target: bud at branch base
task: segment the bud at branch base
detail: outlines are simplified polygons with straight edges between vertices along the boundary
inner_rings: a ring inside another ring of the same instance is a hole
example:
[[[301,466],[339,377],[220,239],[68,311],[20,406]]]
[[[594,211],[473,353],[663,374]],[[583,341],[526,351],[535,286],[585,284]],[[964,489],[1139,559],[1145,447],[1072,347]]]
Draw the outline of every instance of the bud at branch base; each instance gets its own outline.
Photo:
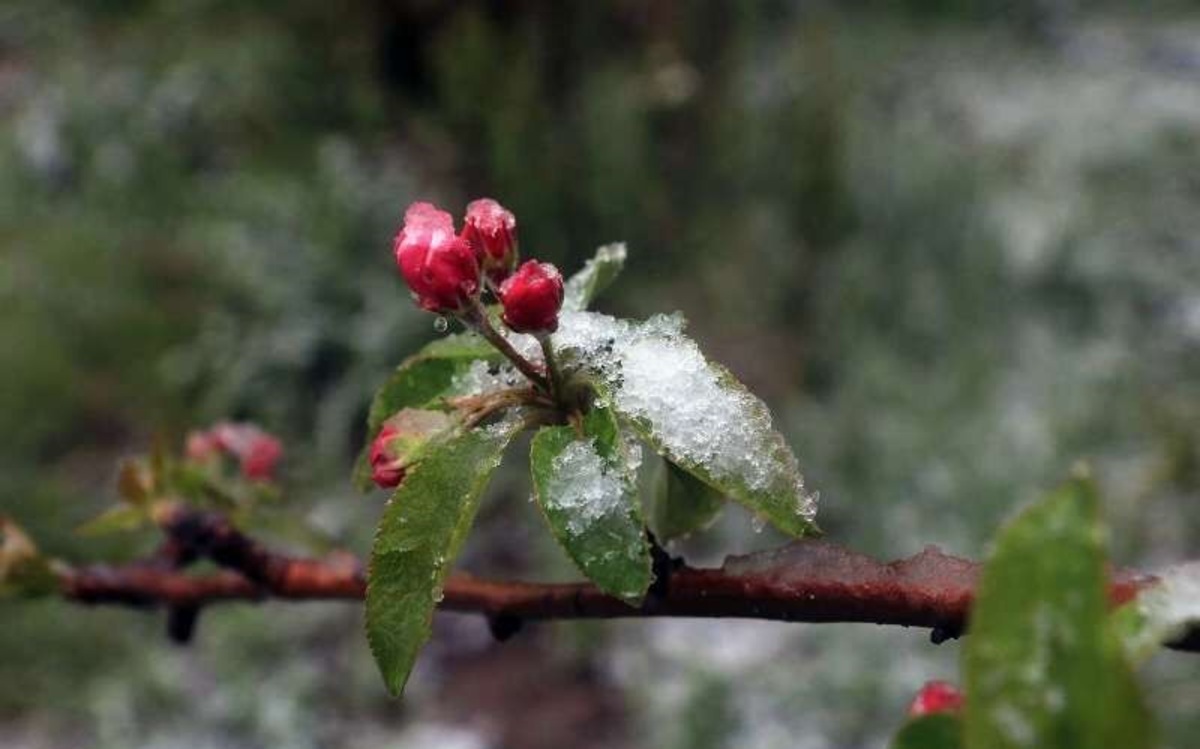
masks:
[[[459,311],[479,290],[479,264],[469,241],[455,234],[452,216],[427,202],[416,202],[407,209],[403,228],[395,238],[394,247],[395,258],[401,274],[421,307],[429,311],[441,313]]]
[[[403,409],[385,422],[371,445],[368,456],[372,471],[372,480],[381,488],[393,488],[401,484],[409,468],[419,460],[430,441],[449,432],[457,423],[452,417],[443,412],[417,409]]]
[[[564,297],[563,279],[556,266],[532,260],[521,265],[516,272],[502,283],[497,293],[504,307],[503,320],[514,331],[525,333],[549,333],[557,330],[559,313]]]
[[[517,261],[516,217],[495,200],[488,198],[483,198],[471,202],[467,207],[462,235],[471,245],[477,259],[484,271],[494,283],[500,283],[510,274]]]
[[[944,681],[930,681],[925,684],[916,696],[909,709],[909,715],[913,717],[939,713],[954,713],[959,711],[963,705],[964,699],[960,691],[953,685]]]

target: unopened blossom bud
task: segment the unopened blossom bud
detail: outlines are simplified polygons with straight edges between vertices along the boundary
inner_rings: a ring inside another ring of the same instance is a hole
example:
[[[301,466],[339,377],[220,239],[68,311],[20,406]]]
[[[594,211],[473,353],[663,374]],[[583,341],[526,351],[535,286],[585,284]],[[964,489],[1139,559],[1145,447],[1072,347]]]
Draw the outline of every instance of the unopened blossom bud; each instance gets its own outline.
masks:
[[[221,447],[213,434],[207,431],[190,431],[187,436],[186,441],[185,454],[188,460],[195,462],[205,462],[219,455],[221,451]]]
[[[400,272],[422,308],[435,312],[453,312],[461,309],[469,299],[478,293],[480,268],[469,240],[456,236],[451,215],[426,202],[419,202],[411,205],[406,212],[404,226],[394,240],[394,254]]]
[[[397,457],[392,456],[390,448],[392,443],[398,436],[399,431],[395,426],[385,425],[373,442],[370,449],[369,458],[372,471],[372,481],[381,488],[393,488],[399,485],[405,477],[406,469],[401,460]]]
[[[370,448],[369,455],[373,481],[381,488],[394,488],[402,482],[409,467],[419,461],[430,441],[452,430],[456,423],[452,417],[440,411],[413,409],[403,409],[385,422]]]
[[[531,260],[521,265],[516,272],[502,283],[497,293],[504,307],[503,320],[514,331],[526,333],[547,333],[555,331],[558,326],[558,316],[564,297],[563,279],[556,267],[550,264]]]
[[[272,436],[262,433],[256,437],[240,460],[243,475],[252,480],[265,481],[274,477],[277,465],[282,457],[283,451],[281,443]]]
[[[467,206],[462,237],[469,241],[479,263],[494,283],[499,283],[510,274],[517,261],[516,217],[496,201],[489,198],[474,200]]]
[[[964,700],[962,695],[954,685],[944,681],[930,681],[925,684],[919,692],[910,706],[909,715],[915,717],[938,713],[954,713],[960,711]]]
[[[253,424],[224,422],[216,425],[207,434],[207,441],[217,449],[237,459],[244,477],[254,480],[270,480],[274,475],[278,464],[283,455],[283,449],[279,440]],[[198,449],[207,445],[198,437],[194,440],[189,436],[188,450],[190,457],[193,444]]]

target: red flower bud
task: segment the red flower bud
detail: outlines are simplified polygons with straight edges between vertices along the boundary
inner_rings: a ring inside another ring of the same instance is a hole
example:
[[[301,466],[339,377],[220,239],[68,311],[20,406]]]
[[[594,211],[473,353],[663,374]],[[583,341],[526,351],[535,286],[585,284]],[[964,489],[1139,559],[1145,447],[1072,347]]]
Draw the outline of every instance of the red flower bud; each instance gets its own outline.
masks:
[[[206,431],[192,431],[187,434],[185,453],[189,460],[195,462],[205,462],[215,457],[222,451],[214,435]]]
[[[188,435],[186,449],[188,459],[199,462],[204,462],[221,453],[229,455],[237,460],[245,477],[254,480],[270,480],[284,452],[280,441],[253,424],[222,422],[206,432],[193,432]]]
[[[556,331],[558,324],[558,314],[564,298],[563,277],[553,265],[532,260],[525,263],[499,287],[498,294],[504,307],[503,320],[513,331],[529,333],[543,333]]]
[[[251,443],[249,447],[241,457],[241,467],[244,476],[252,480],[263,481],[270,480],[274,476],[277,465],[283,454],[282,446],[278,440],[264,433],[260,433]]]
[[[460,423],[448,414],[439,411],[416,409],[402,409],[387,420],[370,446],[369,457],[374,482],[381,488],[394,488],[402,482],[408,469],[420,461],[430,443],[447,435]]]
[[[460,310],[466,301],[479,291],[479,265],[469,241],[455,235],[453,221],[449,214],[426,202],[419,202],[411,205],[406,212],[404,226],[394,240],[394,253],[399,270],[422,308],[435,312],[450,312]]]
[[[925,684],[919,692],[909,708],[909,715],[915,717],[938,713],[954,713],[960,710],[964,701],[963,696],[955,686],[945,681],[930,681]]]
[[[469,241],[480,265],[497,284],[509,275],[517,260],[516,220],[514,215],[493,199],[485,198],[473,201],[467,206],[462,237]]]
[[[372,478],[375,484],[381,488],[393,488],[399,485],[405,477],[406,469],[401,459],[389,454],[391,444],[399,435],[399,428],[386,423],[370,447],[369,458],[372,471]]]

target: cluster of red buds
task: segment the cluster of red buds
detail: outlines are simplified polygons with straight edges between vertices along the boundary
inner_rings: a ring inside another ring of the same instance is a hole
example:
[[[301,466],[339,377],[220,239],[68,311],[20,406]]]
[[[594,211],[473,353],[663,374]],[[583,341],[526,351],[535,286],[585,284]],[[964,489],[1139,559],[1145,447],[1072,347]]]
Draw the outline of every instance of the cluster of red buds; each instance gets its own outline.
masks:
[[[428,202],[410,204],[393,247],[397,267],[420,308],[439,314],[454,316],[492,342],[546,397],[553,397],[556,376],[547,339],[557,328],[564,297],[564,280],[555,266],[532,259],[518,266],[517,224],[513,213],[491,198],[473,200],[467,207],[461,232],[456,233],[452,215]],[[388,422],[375,437],[368,454],[374,482],[385,489],[402,483],[408,466],[417,458],[420,446],[428,437],[429,424],[413,425],[402,419]],[[541,342],[547,365],[541,368],[516,352],[494,326],[483,298],[490,291],[502,306],[501,321],[514,332],[532,334]],[[474,413],[487,413],[487,407]]]
[[[494,200],[485,197],[468,204],[461,233],[456,233],[452,216],[428,202],[415,202],[406,211],[403,227],[395,238],[394,253],[399,270],[421,308],[441,314],[465,315],[478,307],[482,294],[490,288],[504,307],[504,323],[516,332],[542,334],[556,331],[563,298],[563,281],[560,273],[553,265],[531,260],[518,267],[517,227],[514,215]]]
[[[283,449],[279,440],[254,424],[221,422],[206,430],[189,432],[186,444],[186,454],[189,460],[196,462],[208,462],[224,455],[232,457],[239,465],[242,473],[246,478],[256,481],[268,481],[274,477],[277,466],[283,455]]]
[[[944,681],[929,681],[920,690],[909,707],[909,716],[914,717],[940,713],[956,713],[960,711],[964,702],[963,694],[953,685]]]

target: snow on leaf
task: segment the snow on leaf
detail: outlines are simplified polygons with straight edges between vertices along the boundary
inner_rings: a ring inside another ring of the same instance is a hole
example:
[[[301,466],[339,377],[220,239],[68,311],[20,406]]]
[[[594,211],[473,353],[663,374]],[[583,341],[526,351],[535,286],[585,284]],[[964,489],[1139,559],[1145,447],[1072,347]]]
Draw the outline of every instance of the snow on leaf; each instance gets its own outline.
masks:
[[[636,462],[641,457],[630,455],[620,437],[615,419],[607,409],[595,408],[585,417],[582,436],[571,426],[545,427],[535,435],[531,447],[531,464],[536,498],[556,538],[586,576],[607,592],[635,603],[641,600],[651,580],[650,561],[636,494]]]
[[[552,345],[567,371],[584,377],[596,388],[600,399],[636,429],[642,438],[673,463],[762,516],[787,533],[798,536],[815,533],[816,500],[806,492],[796,458],[774,426],[768,408],[723,368],[708,361],[695,343],[683,334],[683,317],[658,315],[644,322],[630,322],[590,312],[571,312],[562,314],[559,331],[552,337]]]

